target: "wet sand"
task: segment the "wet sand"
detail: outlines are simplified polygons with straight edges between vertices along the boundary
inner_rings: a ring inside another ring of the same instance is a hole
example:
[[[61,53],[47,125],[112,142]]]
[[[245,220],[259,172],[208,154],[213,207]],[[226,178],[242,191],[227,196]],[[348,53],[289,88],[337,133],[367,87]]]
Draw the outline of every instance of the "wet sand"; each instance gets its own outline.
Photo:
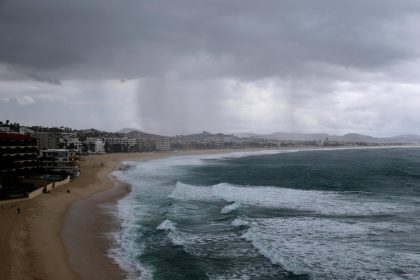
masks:
[[[112,213],[116,208],[115,202],[128,193],[128,186],[114,181],[114,187],[102,192],[97,193],[87,198],[75,201],[69,208],[66,213],[61,233],[68,257],[68,261],[73,270],[79,275],[81,279],[122,279],[126,278],[125,273],[120,270],[117,264],[114,264],[107,256],[107,251],[111,244],[109,234],[119,229],[119,222]]]

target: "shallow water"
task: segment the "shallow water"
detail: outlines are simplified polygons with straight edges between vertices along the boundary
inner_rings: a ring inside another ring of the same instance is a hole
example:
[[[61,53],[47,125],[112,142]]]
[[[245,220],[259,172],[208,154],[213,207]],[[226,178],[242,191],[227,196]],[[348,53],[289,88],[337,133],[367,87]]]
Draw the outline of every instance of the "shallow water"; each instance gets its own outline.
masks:
[[[108,252],[125,270],[130,271],[131,278],[146,279],[362,279],[420,279],[420,148],[388,148],[384,149],[360,149],[243,153],[223,155],[179,157],[143,162],[130,162],[128,171],[116,172],[117,177],[132,185],[132,192],[118,203],[118,216],[122,221],[122,230],[113,234],[119,245]]]

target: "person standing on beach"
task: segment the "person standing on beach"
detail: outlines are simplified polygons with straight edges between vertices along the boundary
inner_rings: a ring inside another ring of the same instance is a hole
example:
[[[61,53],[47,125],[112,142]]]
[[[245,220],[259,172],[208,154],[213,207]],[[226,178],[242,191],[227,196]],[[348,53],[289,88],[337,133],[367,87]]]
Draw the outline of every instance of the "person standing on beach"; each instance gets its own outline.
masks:
[[[19,215],[21,211],[20,208],[17,208],[17,212]]]

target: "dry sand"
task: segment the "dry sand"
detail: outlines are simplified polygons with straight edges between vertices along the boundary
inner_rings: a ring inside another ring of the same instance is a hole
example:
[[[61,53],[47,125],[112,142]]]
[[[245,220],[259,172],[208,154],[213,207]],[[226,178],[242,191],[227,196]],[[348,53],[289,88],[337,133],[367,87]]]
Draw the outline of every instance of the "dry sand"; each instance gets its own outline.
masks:
[[[95,155],[84,157],[80,163],[81,167],[81,176],[75,179],[69,184],[61,187],[48,194],[44,194],[30,201],[21,202],[13,208],[4,209],[0,208],[0,279],[22,280],[31,279],[47,280],[112,279],[124,279],[124,274],[115,263],[106,257],[106,252],[110,245],[106,234],[113,230],[117,225],[110,214],[103,210],[108,206],[114,205],[116,200],[124,195],[127,191],[127,187],[111,179],[110,172],[118,167],[121,161],[133,159],[147,160],[179,155],[218,153],[226,153],[232,150],[218,150],[216,151],[194,151],[158,153],[139,153]],[[22,209],[21,214],[17,214],[16,207]]]

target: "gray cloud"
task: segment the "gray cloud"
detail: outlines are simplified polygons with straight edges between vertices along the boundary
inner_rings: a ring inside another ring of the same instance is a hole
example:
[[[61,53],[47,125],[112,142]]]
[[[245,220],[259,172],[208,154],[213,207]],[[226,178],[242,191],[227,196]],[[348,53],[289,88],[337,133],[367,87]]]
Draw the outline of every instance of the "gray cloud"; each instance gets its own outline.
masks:
[[[418,1],[377,0],[373,1],[250,1],[136,1],[132,0],[114,1],[107,0],[59,1],[54,0],[32,1],[17,0],[5,2],[0,11],[0,34],[2,41],[0,48],[0,62],[35,71],[57,75],[57,79],[66,78],[108,78],[160,76],[171,71],[190,76],[198,75],[197,70],[205,70],[201,75],[226,76],[248,79],[256,79],[269,76],[297,75],[308,74],[308,64],[316,62],[365,69],[374,69],[417,57],[419,53],[418,42],[413,42],[420,35],[418,30],[420,5]]]
[[[0,118],[20,118],[43,121],[49,119],[42,112],[48,104],[54,104],[49,110],[72,113],[62,116],[63,121],[78,126],[95,126],[114,129],[131,125],[148,131],[172,134],[197,131],[205,129],[215,131],[295,131],[341,133],[352,131],[379,135],[419,131],[414,124],[418,116],[415,106],[420,106],[420,85],[417,80],[420,67],[420,2],[415,0],[354,0],[288,0],[240,1],[168,0],[150,1],[128,0],[43,0],[37,1],[15,0],[0,0]],[[108,112],[106,121],[102,120],[104,111]]]

